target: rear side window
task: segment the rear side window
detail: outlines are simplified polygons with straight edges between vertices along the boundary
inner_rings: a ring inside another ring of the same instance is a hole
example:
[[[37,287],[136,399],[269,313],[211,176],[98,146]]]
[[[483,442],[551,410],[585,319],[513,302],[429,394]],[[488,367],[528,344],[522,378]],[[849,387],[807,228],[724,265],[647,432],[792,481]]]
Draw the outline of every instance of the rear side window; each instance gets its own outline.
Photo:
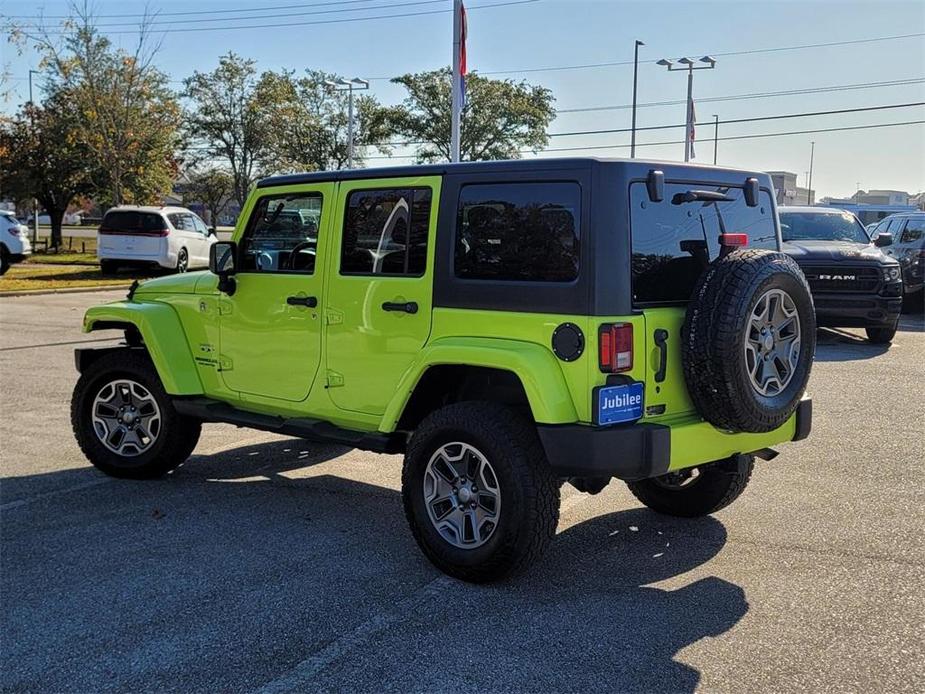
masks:
[[[777,249],[776,229],[771,198],[767,191],[761,190],[758,207],[747,207],[742,188],[697,184],[667,184],[663,201],[650,202],[644,182],[631,184],[632,280],[634,303],[672,303],[688,301],[699,277],[708,264],[719,252],[718,236],[722,233],[747,233],[749,248]],[[681,196],[691,190],[721,193],[730,199],[726,201],[705,201],[681,202]]]
[[[922,240],[925,229],[925,220],[921,219],[909,219],[906,225],[901,238],[901,242],[910,242]]]
[[[474,184],[462,187],[459,198],[454,261],[455,273],[458,278],[509,281],[550,282],[572,282],[579,274],[581,188],[576,182]]]
[[[430,188],[354,190],[347,197],[342,243],[340,272],[344,275],[368,275],[421,276],[425,273],[432,194]]]
[[[166,225],[162,217],[156,213],[133,211],[110,211],[105,216],[101,225],[104,230],[128,233],[143,233],[158,232],[165,229]]]

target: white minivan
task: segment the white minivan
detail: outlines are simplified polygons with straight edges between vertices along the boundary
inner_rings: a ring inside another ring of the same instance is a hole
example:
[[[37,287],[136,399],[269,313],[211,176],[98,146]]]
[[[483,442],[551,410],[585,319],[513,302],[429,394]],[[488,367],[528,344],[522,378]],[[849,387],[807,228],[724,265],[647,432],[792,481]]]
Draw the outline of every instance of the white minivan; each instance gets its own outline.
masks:
[[[214,230],[210,230],[198,216],[186,208],[166,206],[162,207],[118,206],[106,212],[97,234],[97,253],[102,273],[107,274],[114,272],[121,265],[135,265],[159,266],[182,273],[191,268],[208,267],[210,247],[216,240]]]
[[[28,229],[25,225],[21,224],[11,211],[0,210],[0,275],[5,274],[11,264],[23,261],[32,251],[28,235]]]

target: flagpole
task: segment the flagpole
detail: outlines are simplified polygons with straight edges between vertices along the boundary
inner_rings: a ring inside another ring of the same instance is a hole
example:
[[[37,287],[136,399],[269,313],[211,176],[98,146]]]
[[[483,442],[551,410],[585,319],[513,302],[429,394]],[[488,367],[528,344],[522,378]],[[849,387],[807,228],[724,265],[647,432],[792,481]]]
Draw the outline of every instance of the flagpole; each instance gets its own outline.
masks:
[[[462,90],[460,67],[461,50],[461,14],[462,0],[454,0],[453,7],[453,44],[452,67],[452,106],[450,158],[452,162],[460,162],[460,132],[461,128]]]
[[[693,69],[693,63],[688,64],[687,106],[687,114],[685,140],[685,162],[689,162],[691,153],[691,134],[693,112],[692,105],[692,91]]]

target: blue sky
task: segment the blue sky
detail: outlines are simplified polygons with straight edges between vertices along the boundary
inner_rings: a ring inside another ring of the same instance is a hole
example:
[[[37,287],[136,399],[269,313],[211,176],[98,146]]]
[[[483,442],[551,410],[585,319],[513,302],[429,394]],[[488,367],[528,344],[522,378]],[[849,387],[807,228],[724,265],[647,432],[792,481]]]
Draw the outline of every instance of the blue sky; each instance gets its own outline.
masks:
[[[631,101],[632,65],[614,65],[594,68],[524,72],[541,68],[631,61],[634,39],[646,41],[640,53],[639,103],[684,99],[685,76],[654,65],[657,58],[704,55],[925,33],[925,2],[785,2],[738,0],[727,2],[619,2],[612,0],[542,0],[482,8],[505,0],[469,0],[469,68],[483,72],[508,71],[503,77],[528,80],[552,88],[559,110],[627,104]],[[400,101],[402,90],[382,78],[450,63],[452,18],[447,12],[375,20],[303,25],[298,23],[447,10],[451,1],[375,0],[268,0],[262,4],[248,0],[152,0],[165,33],[158,64],[174,80],[214,67],[219,55],[231,50],[256,60],[260,69],[314,68],[372,79],[372,91],[385,103]],[[856,189],[889,188],[915,192],[925,189],[925,124],[719,142],[719,163],[738,167],[796,172],[804,185],[812,140],[816,141],[813,184],[819,195],[850,196]],[[925,35],[907,38],[806,49],[719,56],[716,69],[695,74],[694,98],[925,79]],[[900,85],[697,104],[698,161],[712,162],[712,113],[723,120],[925,101],[925,81]],[[925,106],[913,108],[721,125],[719,137],[925,120]],[[560,113],[550,133],[629,127],[630,109]],[[12,74],[14,93],[6,111],[27,98],[27,74],[38,58],[2,43],[0,60]],[[0,13],[5,15],[66,14],[67,2],[0,1]],[[684,104],[639,108],[639,127],[684,122]],[[628,133],[551,138],[550,147],[589,147],[628,144]],[[144,11],[144,2],[99,0],[94,5],[99,16]],[[636,156],[671,160],[683,157],[683,145],[639,146]],[[639,133],[637,143],[683,140],[683,129]],[[177,17],[165,13],[291,6],[299,8]],[[176,29],[283,23],[276,28],[180,32]],[[629,156],[626,147],[556,153]],[[315,13],[266,19],[230,20],[234,17]],[[132,17],[101,17],[100,23],[133,22]],[[116,43],[132,44],[132,34],[111,34]]]

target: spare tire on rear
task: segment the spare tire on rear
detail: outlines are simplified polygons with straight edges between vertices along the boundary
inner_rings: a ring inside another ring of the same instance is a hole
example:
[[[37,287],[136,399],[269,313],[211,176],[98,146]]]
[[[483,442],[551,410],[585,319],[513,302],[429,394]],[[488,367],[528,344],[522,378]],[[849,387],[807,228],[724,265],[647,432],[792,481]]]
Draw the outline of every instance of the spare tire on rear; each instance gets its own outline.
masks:
[[[769,432],[783,425],[794,412],[806,388],[815,351],[816,329],[814,306],[806,279],[794,260],[780,252],[740,249],[714,260],[698,281],[688,307],[682,330],[682,363],[689,394],[700,415],[719,429],[737,432]]]

